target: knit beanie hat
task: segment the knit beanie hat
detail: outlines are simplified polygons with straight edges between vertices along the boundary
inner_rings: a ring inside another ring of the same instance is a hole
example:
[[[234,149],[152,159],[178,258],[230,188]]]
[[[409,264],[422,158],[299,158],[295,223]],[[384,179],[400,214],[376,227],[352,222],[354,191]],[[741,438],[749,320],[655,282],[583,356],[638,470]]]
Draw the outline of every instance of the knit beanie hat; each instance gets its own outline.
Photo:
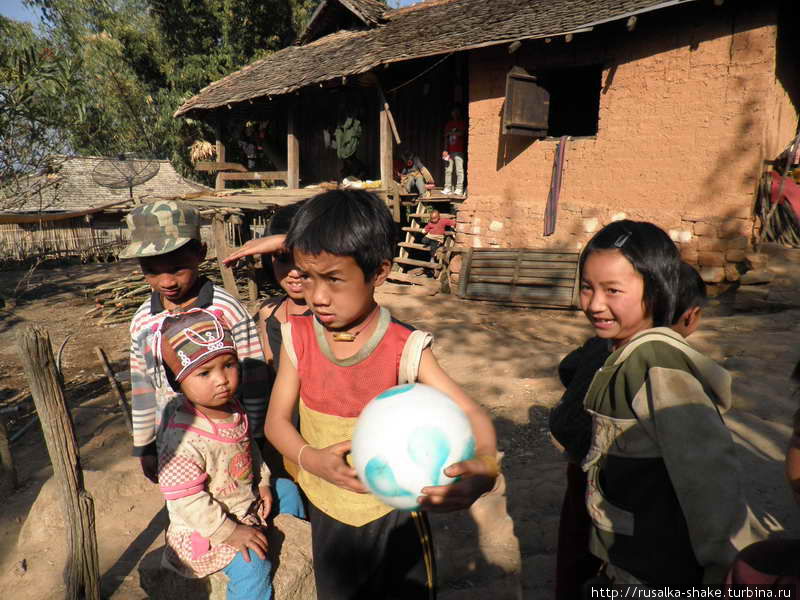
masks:
[[[184,380],[193,370],[217,356],[225,354],[237,354],[232,335],[222,316],[201,308],[195,308],[188,311],[165,317],[154,342],[156,350],[164,364],[172,373],[176,385]]]

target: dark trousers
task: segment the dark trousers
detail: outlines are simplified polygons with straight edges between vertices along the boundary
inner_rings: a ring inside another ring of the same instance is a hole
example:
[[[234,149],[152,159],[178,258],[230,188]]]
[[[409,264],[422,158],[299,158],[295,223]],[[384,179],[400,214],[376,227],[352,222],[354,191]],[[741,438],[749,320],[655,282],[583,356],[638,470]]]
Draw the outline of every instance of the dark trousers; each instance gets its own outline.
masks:
[[[421,243],[429,247],[430,253],[430,261],[435,263],[435,258],[437,250],[442,246],[442,242],[431,238],[426,236],[427,237],[423,237]]]
[[[427,517],[423,513],[394,511],[360,527],[354,527],[331,518],[311,504],[309,514],[312,532],[312,548],[317,596],[318,600],[436,600],[435,568],[432,541]]]
[[[582,585],[596,575],[602,562],[588,551],[592,524],[585,502],[586,488],[586,475],[578,464],[568,463],[567,470],[567,486],[562,507],[559,524],[556,569],[555,596],[556,600],[579,600],[582,596]]]

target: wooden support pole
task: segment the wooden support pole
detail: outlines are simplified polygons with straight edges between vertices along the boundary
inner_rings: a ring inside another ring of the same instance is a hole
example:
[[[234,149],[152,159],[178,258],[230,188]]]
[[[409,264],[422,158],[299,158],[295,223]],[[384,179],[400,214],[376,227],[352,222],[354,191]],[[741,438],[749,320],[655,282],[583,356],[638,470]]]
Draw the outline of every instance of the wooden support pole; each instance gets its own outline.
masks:
[[[393,141],[387,106],[382,100],[382,94],[379,94],[379,120],[380,126],[379,159],[382,187],[387,190],[391,189],[391,183],[393,180]]]
[[[93,500],[84,487],[83,477],[74,426],[66,405],[61,379],[56,370],[51,344],[47,332],[37,326],[29,326],[20,330],[17,336],[17,345],[21,362],[28,381],[39,418],[56,479],[60,485],[64,516],[67,526],[68,557],[64,575],[66,590],[65,598],[69,600],[100,600],[100,581]]]
[[[216,163],[226,163],[226,150],[222,138],[224,130],[223,123],[223,116],[219,112],[215,126],[216,148]],[[225,180],[220,178],[220,174],[218,173],[215,183],[215,190],[219,191],[225,189]]]
[[[224,265],[222,261],[230,253],[230,249],[227,243],[225,232],[225,223],[222,215],[216,214],[212,219],[212,233],[214,241],[218,263],[224,287],[233,297],[239,299],[239,295],[234,276],[231,268]]]
[[[0,498],[7,497],[17,487],[17,482],[16,471],[13,462],[13,457],[11,453],[10,444],[4,418],[0,417]]]
[[[291,104],[288,109],[287,122],[287,186],[291,189],[295,189],[299,188],[299,165],[300,161],[299,152],[299,140],[296,131],[296,108]]]
[[[122,409],[123,415],[128,431],[132,434],[132,422],[131,411],[124,392],[111,367],[105,353],[101,347],[95,346],[95,352],[98,357],[111,387],[116,393],[121,410]]]

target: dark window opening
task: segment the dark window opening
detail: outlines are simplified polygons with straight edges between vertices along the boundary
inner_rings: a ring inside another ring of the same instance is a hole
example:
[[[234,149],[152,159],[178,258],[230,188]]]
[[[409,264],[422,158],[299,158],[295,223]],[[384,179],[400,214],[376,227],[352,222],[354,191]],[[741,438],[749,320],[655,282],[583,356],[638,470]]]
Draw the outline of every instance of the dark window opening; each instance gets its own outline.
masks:
[[[588,66],[541,72],[539,76],[540,84],[550,92],[547,135],[553,137],[568,136],[592,136],[598,133],[602,66]]]
[[[509,71],[506,83],[506,94],[503,120],[504,134],[526,136],[535,138],[568,136],[595,136],[598,131],[602,66],[575,67],[563,69],[531,72],[517,66]]]

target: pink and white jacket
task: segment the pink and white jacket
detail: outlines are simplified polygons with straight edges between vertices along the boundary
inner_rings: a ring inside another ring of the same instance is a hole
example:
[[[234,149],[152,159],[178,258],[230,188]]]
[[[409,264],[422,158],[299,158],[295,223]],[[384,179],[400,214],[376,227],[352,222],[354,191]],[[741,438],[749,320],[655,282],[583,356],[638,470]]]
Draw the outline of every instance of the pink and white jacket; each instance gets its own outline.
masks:
[[[237,549],[224,543],[238,524],[261,525],[255,509],[259,498],[257,487],[268,485],[270,472],[249,435],[246,415],[240,409],[226,420],[212,420],[201,414],[190,403],[186,402],[175,410],[158,441],[159,473],[159,486],[167,501],[170,523],[166,534],[167,542],[162,563],[186,577],[203,577],[226,567],[236,554]]]

